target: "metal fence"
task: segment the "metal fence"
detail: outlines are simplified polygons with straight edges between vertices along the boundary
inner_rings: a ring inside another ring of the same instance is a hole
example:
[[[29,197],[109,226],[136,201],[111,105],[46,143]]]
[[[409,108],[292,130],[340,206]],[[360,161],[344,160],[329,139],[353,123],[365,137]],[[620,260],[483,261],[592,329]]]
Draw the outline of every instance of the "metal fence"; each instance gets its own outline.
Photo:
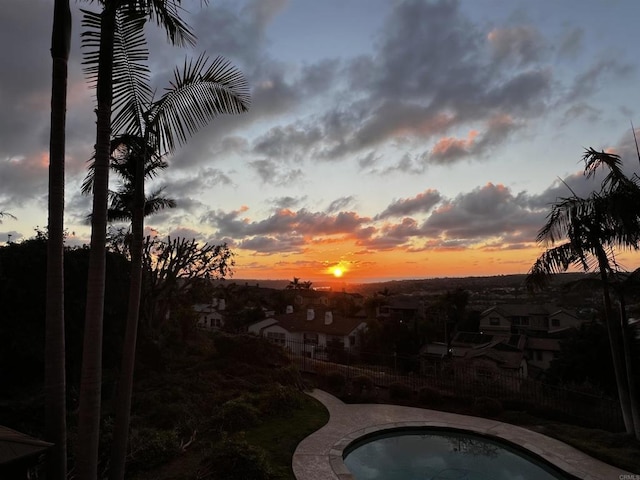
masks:
[[[377,388],[389,388],[390,384],[400,383],[410,387],[412,391],[417,393],[424,387],[437,390],[443,397],[471,401],[482,396],[500,400],[505,407],[553,415],[569,422],[574,422],[613,431],[625,430],[618,401],[604,396],[550,384],[517,374],[460,364],[446,360],[435,361],[417,356],[407,357],[364,352],[353,349],[324,347],[292,341],[275,342],[284,348],[300,371],[325,376],[337,371],[344,376],[346,382],[360,376],[367,376]]]

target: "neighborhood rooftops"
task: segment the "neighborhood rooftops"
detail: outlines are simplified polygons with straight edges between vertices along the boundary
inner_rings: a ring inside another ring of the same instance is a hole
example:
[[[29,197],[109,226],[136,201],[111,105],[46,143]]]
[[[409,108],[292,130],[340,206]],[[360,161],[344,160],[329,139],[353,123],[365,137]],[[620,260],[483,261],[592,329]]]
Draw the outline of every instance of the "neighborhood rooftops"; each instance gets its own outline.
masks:
[[[328,309],[316,309],[305,309],[291,313],[287,313],[274,315],[273,320],[277,321],[278,325],[290,332],[311,332],[322,333],[327,335],[342,336],[348,335],[364,322],[362,318],[346,317],[339,314]]]

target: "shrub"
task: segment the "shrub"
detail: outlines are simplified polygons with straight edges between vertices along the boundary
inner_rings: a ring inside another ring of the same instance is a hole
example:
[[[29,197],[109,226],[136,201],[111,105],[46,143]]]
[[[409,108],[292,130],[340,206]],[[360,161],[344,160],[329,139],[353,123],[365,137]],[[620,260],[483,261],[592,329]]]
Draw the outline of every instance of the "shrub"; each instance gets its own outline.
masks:
[[[242,398],[229,400],[222,405],[218,414],[223,429],[231,432],[256,426],[259,423],[260,413],[255,407]]]
[[[279,384],[286,385],[295,386],[299,388],[303,388],[304,384],[302,377],[298,368],[294,365],[289,365],[284,367],[273,370],[273,377]]]
[[[345,375],[340,372],[332,371],[327,376],[327,382],[328,386],[332,391],[337,392],[341,392],[344,390],[346,383],[346,379]]]
[[[373,390],[374,385],[373,380],[369,377],[365,375],[357,375],[352,380],[352,384],[353,388],[356,393],[361,393],[365,391],[369,391]]]
[[[437,406],[443,404],[443,397],[441,393],[436,388],[425,386],[420,388],[418,392],[418,400],[421,404]]]
[[[261,366],[281,366],[290,364],[290,362],[281,348],[268,342],[266,339],[252,335],[235,335],[219,334],[214,337],[215,347],[218,352],[220,358],[224,358],[228,360],[236,360],[247,364]]]
[[[151,428],[142,428],[140,429],[132,429],[130,437],[130,450],[128,464],[129,471],[140,470],[147,470],[162,464],[175,457],[180,452],[180,439],[176,430],[159,430]]]
[[[474,402],[473,409],[476,414],[483,416],[495,416],[499,414],[503,411],[503,406],[501,401],[497,399],[489,397],[477,397]]]
[[[276,478],[274,470],[268,459],[266,452],[261,448],[247,443],[242,434],[234,437],[223,437],[221,441],[213,446],[211,454],[205,459],[197,477],[201,480],[271,480]]]
[[[395,400],[406,400],[410,399],[413,395],[413,390],[410,386],[405,384],[401,382],[394,382],[389,385],[389,395],[390,399]]]
[[[272,386],[262,393],[257,396],[257,405],[259,410],[265,415],[277,415],[286,414],[296,409],[300,408],[303,404],[304,398],[304,394],[295,388],[277,384]]]

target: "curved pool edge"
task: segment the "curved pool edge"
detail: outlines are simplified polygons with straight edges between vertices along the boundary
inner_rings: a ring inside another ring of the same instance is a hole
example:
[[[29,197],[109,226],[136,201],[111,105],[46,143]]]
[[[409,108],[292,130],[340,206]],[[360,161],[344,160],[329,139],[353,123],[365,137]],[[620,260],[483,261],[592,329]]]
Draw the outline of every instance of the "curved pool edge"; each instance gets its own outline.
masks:
[[[399,428],[430,427],[456,429],[497,438],[519,446],[569,474],[585,480],[608,480],[621,478],[631,473],[597,460],[570,446],[552,438],[525,428],[488,419],[419,408],[378,404],[346,404],[323,390],[315,390],[309,394],[325,405],[330,415],[329,422],[324,426],[300,442],[293,455],[292,466],[296,480],[356,480],[343,462],[344,449],[360,438],[385,430]]]
[[[522,446],[510,440],[504,436],[500,436],[480,431],[434,424],[434,422],[397,422],[392,425],[379,425],[361,429],[339,440],[329,454],[329,462],[340,479],[349,480],[356,480],[343,461],[350,452],[345,451],[351,450],[352,446],[364,442],[368,439],[374,439],[379,435],[395,432],[402,433],[419,431],[450,432],[476,435],[476,438],[485,438],[501,444],[513,451],[527,454],[538,462],[548,464],[560,470],[567,476],[567,480],[580,480],[585,477],[579,477],[550,461],[544,456],[537,453],[533,450]]]

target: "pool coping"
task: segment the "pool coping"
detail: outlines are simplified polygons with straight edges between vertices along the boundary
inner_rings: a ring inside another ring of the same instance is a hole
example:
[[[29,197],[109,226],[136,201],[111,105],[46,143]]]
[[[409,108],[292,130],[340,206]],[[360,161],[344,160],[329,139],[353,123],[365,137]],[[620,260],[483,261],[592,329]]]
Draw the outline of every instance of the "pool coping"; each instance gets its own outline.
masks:
[[[320,402],[328,409],[330,417],[327,424],[301,441],[293,454],[292,467],[297,480],[356,480],[343,462],[344,449],[359,438],[383,430],[412,427],[430,427],[463,430],[499,438],[515,444],[546,460],[566,472],[583,480],[616,480],[626,478],[635,478],[633,474],[593,458],[562,442],[525,428],[489,419],[413,407],[378,404],[346,404],[327,392],[316,389],[308,394]]]

